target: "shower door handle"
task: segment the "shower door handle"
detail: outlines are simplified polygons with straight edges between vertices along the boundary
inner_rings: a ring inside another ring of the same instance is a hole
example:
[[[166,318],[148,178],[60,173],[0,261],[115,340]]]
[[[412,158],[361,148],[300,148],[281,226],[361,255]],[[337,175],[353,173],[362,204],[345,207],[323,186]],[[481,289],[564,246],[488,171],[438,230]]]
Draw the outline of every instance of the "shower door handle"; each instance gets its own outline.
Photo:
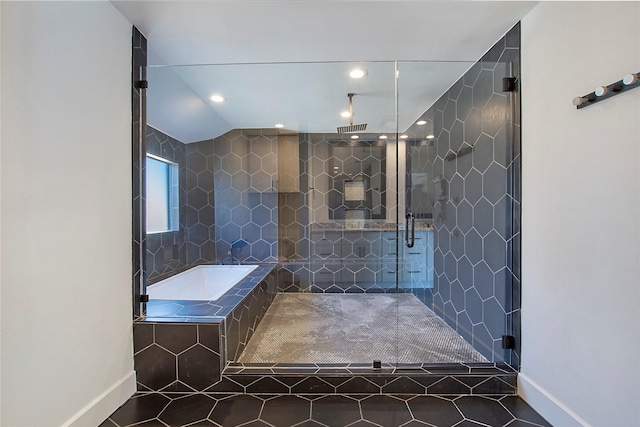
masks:
[[[412,248],[415,243],[415,218],[414,213],[410,212],[406,214],[405,235],[405,243],[408,248]],[[410,239],[409,237],[409,228],[411,229]]]

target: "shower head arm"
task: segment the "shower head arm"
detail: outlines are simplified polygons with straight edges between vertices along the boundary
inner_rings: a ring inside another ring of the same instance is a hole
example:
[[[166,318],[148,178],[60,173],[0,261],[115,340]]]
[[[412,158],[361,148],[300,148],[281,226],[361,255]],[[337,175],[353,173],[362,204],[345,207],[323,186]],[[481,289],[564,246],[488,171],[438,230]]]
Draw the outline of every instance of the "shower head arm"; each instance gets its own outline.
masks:
[[[368,125],[366,123],[362,124],[354,125],[353,122],[353,96],[355,96],[355,93],[348,93],[347,95],[349,99],[349,118],[350,118],[348,126],[341,126],[337,127],[337,133],[347,133],[364,131]]]
[[[348,93],[349,103],[349,109],[350,125],[353,125],[353,106],[352,104],[353,96],[356,94],[352,93]]]

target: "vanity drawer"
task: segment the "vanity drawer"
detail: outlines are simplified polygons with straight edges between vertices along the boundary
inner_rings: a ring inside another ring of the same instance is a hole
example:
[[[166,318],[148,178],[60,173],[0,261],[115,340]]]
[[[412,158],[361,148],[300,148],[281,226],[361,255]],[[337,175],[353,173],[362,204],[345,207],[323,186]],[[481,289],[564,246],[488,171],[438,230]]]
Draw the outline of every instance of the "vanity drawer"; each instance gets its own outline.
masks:
[[[324,269],[319,270],[313,273],[313,284],[331,284],[336,283],[336,275],[340,276],[340,272],[335,273],[335,272]],[[338,282],[340,281],[340,277],[338,277]]]
[[[319,232],[311,234],[312,256],[319,258],[326,258],[341,257],[341,232],[330,231],[328,232]]]

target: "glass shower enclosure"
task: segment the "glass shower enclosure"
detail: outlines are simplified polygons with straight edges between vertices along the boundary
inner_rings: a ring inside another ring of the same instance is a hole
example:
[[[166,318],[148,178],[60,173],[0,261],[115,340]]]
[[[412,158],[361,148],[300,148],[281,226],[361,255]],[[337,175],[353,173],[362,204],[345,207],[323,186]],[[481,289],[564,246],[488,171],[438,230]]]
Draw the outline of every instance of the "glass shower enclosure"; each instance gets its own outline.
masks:
[[[246,264],[277,263],[279,292],[273,303],[274,314],[263,341],[289,349],[274,356],[248,347],[239,360],[244,363],[335,364],[386,364],[395,366],[447,363],[512,363],[513,352],[502,345],[514,335],[514,244],[517,197],[516,101],[512,93],[502,92],[502,80],[513,73],[509,62],[449,63],[394,61],[382,62],[286,63],[147,67],[147,131],[150,154],[180,165],[180,227],[170,235],[157,237],[147,250],[146,275],[149,281],[196,265],[239,262]],[[360,77],[349,75],[358,68]]]

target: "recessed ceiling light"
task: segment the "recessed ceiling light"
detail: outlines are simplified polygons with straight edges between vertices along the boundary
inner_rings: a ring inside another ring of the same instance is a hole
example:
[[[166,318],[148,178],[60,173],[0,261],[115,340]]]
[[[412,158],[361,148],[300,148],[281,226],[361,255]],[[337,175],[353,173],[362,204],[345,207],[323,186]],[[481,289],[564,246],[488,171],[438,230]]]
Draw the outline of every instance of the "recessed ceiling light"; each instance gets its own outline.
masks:
[[[409,136],[405,134],[401,135],[400,134],[400,139],[407,139]]]
[[[341,117],[346,118],[347,118],[351,117],[351,113],[348,111],[344,111],[340,113]]]
[[[351,139],[359,139],[359,136],[357,135],[353,135],[352,134]]]
[[[276,128],[284,128],[284,125],[280,123],[278,123],[273,126]]]
[[[215,94],[210,97],[211,101],[215,102],[216,103],[221,103],[225,101],[225,99],[222,95],[216,94]]]
[[[425,137],[428,139],[433,139],[436,137],[432,134],[428,135]]]
[[[387,135],[381,135],[380,134],[379,139],[386,139],[388,138]]]
[[[349,75],[351,78],[358,79],[364,77],[367,75],[368,75],[368,71],[364,69],[358,68],[354,68],[356,69],[352,69],[349,73]]]
[[[425,120],[419,120],[421,121],[417,121],[416,124],[421,126],[426,124],[428,122]]]

